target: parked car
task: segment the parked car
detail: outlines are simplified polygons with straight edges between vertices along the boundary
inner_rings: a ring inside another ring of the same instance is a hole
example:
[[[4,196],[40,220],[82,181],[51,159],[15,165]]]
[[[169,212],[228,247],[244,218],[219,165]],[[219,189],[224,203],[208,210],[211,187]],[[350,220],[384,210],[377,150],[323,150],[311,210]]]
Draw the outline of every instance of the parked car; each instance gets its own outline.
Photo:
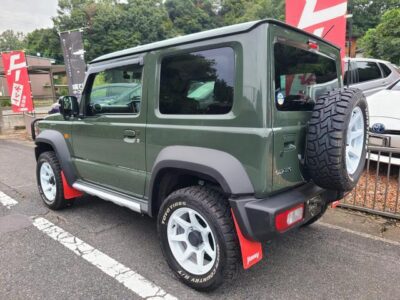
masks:
[[[368,124],[366,99],[360,89],[342,89],[340,49],[325,40],[275,20],[263,20],[240,24],[158,42],[101,56],[90,63],[80,104],[74,96],[63,97],[59,113],[49,116],[38,123],[40,132],[36,139],[37,183],[42,200],[50,209],[60,209],[70,205],[84,192],[157,218],[158,234],[162,251],[172,271],[186,284],[198,290],[212,290],[224,281],[235,278],[241,262],[245,270],[262,259],[261,243],[286,233],[295,228],[312,224],[322,216],[330,203],[339,199],[356,185],[365,164],[367,130]],[[93,84],[116,84],[124,80],[141,84],[140,109],[134,109],[126,103],[124,109],[108,99],[92,101]]]
[[[369,108],[370,122],[370,131],[372,135],[369,140],[369,144],[375,146],[382,146],[400,149],[400,104],[399,106],[400,98],[400,79],[386,89],[379,92],[367,98]],[[400,165],[400,154],[392,154],[392,158],[389,158],[388,153],[381,153],[379,160],[388,164],[390,160],[391,164]],[[371,160],[378,160],[378,153],[371,153]]]
[[[387,61],[375,59],[361,58],[345,58],[345,68],[344,81],[345,85],[349,85],[352,87],[358,88],[362,90],[366,96],[368,96],[385,89],[399,79],[400,79],[400,71],[395,65]]]

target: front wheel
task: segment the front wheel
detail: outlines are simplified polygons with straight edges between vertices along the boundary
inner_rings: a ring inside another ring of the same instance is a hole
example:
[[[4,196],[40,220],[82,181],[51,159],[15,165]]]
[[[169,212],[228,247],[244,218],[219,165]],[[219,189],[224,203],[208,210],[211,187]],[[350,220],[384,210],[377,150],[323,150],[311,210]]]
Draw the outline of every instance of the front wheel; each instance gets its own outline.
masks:
[[[158,218],[158,230],[162,251],[170,267],[181,281],[195,289],[205,291],[210,291],[221,285],[224,279],[229,280],[235,278],[239,268],[239,250],[235,231],[229,206],[226,200],[219,193],[204,187],[195,186],[178,190],[168,196],[161,206]]]
[[[59,163],[57,157],[53,151],[49,151],[41,154],[40,155],[37,162],[36,174],[37,178],[37,183],[40,195],[45,205],[54,210],[61,209],[73,203],[73,199],[67,200],[64,197],[64,192],[63,188],[61,172],[61,168]]]

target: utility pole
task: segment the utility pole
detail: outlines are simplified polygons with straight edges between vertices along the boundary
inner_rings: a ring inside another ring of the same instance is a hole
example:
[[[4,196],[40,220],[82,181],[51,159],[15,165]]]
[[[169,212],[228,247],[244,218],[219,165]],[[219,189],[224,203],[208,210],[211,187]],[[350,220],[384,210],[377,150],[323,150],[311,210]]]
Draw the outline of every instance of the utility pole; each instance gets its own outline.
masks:
[[[348,11],[348,14],[346,16],[347,19],[349,19],[349,25],[348,30],[349,28],[348,35],[348,57],[351,57],[351,53],[352,39],[352,33],[353,19],[353,15],[351,11]],[[350,0],[348,2],[348,6],[349,8]]]

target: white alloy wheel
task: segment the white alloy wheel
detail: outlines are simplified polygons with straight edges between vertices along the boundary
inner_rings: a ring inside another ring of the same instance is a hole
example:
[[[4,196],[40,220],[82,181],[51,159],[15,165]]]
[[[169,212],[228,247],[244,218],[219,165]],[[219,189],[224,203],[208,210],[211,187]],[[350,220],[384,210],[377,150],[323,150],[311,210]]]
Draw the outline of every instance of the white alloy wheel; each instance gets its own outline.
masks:
[[[347,172],[351,175],[355,173],[357,169],[362,158],[363,147],[364,143],[365,130],[364,123],[364,119],[362,111],[360,107],[356,106],[352,111],[348,129],[347,132],[346,155],[346,164]]]
[[[204,218],[196,211],[187,207],[182,207],[173,212],[168,221],[167,230],[168,241],[170,249],[174,257],[181,267],[191,274],[198,275],[203,275],[211,270],[215,262],[217,254],[216,251],[216,242],[212,230]]]
[[[40,182],[42,190],[49,203],[53,203],[56,198],[57,189],[56,185],[56,181],[54,172],[52,168],[48,162],[43,162],[40,168]]]

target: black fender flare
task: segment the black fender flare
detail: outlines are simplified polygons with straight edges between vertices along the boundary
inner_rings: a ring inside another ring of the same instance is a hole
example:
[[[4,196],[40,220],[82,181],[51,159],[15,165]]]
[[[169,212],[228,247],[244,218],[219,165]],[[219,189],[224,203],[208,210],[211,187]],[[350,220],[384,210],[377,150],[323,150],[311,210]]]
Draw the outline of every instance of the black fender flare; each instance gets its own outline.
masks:
[[[48,129],[43,131],[36,137],[35,142],[36,146],[35,151],[36,159],[38,159],[39,155],[40,148],[40,144],[45,144],[50,145],[54,149],[62,170],[69,185],[71,186],[77,180],[75,169],[72,162],[70,153],[66,142],[63,136],[59,131]]]
[[[149,187],[149,213],[152,214],[152,205],[156,200],[154,196],[156,187],[157,177],[163,169],[176,169],[192,171],[196,173],[205,175],[212,178],[219,183],[225,193],[229,195],[245,195],[254,194],[254,188],[245,169],[238,159],[226,152],[214,149],[190,146],[169,146],[161,150],[156,159],[153,166],[151,176]]]

